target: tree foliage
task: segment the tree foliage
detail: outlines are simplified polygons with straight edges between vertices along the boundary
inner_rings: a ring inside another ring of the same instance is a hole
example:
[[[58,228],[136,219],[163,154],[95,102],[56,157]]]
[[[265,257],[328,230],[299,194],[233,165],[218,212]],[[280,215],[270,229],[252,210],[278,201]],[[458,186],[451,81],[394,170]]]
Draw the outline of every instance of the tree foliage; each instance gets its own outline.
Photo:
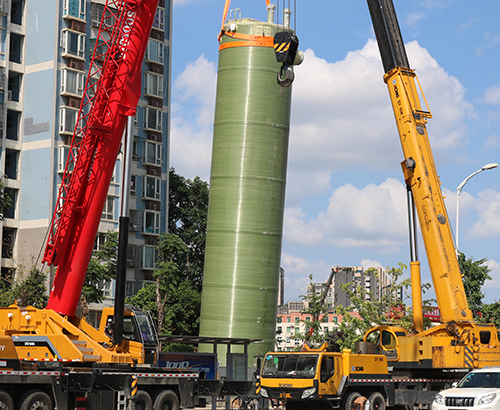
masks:
[[[160,334],[197,335],[198,331],[201,300],[201,294],[195,287],[189,277],[188,261],[189,250],[186,244],[175,234],[167,233],[160,236],[158,263],[158,268],[153,274],[156,284],[150,284],[144,287],[135,297],[127,299],[127,303],[149,310],[157,321]]]
[[[463,253],[459,252],[458,256],[458,260],[466,295],[467,301],[471,310],[475,320],[481,320],[481,313],[483,309],[483,303],[484,293],[482,292],[482,288],[485,282],[492,279],[489,274],[491,270],[486,264],[488,258],[483,258],[478,260],[474,260],[473,257],[467,258]]]
[[[399,293],[404,298],[410,285],[410,279],[400,280],[406,268],[401,262],[398,267],[388,268],[385,274],[389,276],[390,285],[386,287],[379,301],[372,293],[368,299],[369,292],[363,287],[353,282],[340,285],[341,289],[346,293],[351,302],[351,306],[336,306],[335,311],[341,319],[337,329],[325,335],[321,333],[321,324],[325,322],[326,306],[321,302],[321,298],[312,292],[302,298],[309,303],[309,308],[305,309],[300,313],[310,314],[312,319],[307,325],[306,333],[300,336],[301,341],[309,341],[319,345],[326,340],[331,351],[342,351],[345,347],[354,350],[357,342],[362,340],[365,333],[373,326],[385,323],[390,323],[396,326],[401,326],[410,330],[413,323],[412,310],[404,304],[402,300],[396,297]],[[376,273],[369,270],[364,274],[368,275],[372,273],[377,277]],[[310,276],[311,283],[312,287],[312,276]]]
[[[108,231],[105,236],[105,241],[94,254],[89,263],[85,280],[82,290],[82,296],[86,299],[87,303],[101,303],[104,299],[103,290],[106,282],[110,281],[116,277],[118,245],[118,232],[114,232]]]
[[[322,295],[316,295],[314,288],[313,277],[311,274],[309,277],[310,282],[308,287],[309,291],[306,295],[301,295],[302,300],[308,301],[307,307],[300,312],[301,314],[308,315],[309,320],[306,320],[305,325],[305,332],[299,335],[299,339],[303,342],[306,342],[315,345],[321,344],[324,340],[324,334],[321,325],[327,321],[328,306],[322,298]]]
[[[177,235],[186,245],[188,250],[187,257],[187,268],[186,272],[189,279],[197,289],[201,291],[203,272],[207,222],[209,194],[209,190],[208,183],[195,176],[194,180],[187,179],[175,173],[175,169],[171,168],[169,175],[169,209],[168,232]]]
[[[2,181],[0,181],[0,221],[3,221],[4,215],[6,211],[10,208],[11,208],[13,201],[12,195],[14,195],[13,191],[9,193],[5,189],[5,187]]]
[[[10,273],[2,277],[0,283],[0,307],[6,307],[16,302],[17,302],[19,306],[33,306],[40,309],[46,306],[48,300],[45,283],[46,275],[42,273],[39,269],[33,268],[28,272],[26,274],[21,267],[15,280]]]

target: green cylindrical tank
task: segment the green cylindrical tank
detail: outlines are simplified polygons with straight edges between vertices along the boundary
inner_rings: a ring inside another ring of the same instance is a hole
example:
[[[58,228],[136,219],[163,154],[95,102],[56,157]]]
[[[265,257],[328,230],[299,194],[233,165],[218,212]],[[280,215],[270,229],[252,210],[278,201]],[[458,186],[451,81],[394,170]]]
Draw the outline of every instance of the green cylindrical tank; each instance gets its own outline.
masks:
[[[250,19],[232,19],[225,26],[226,32],[221,38],[219,60],[207,232],[200,326],[200,336],[263,339],[262,343],[249,345],[249,364],[254,363],[254,356],[274,350],[280,262],[282,238],[291,99],[291,87],[283,88],[278,85],[277,78],[281,65],[277,63],[272,42],[275,32],[284,30],[271,22],[265,23]],[[218,346],[219,360],[225,364],[225,346]],[[199,349],[212,352],[211,345]],[[233,347],[232,352],[243,351]]]

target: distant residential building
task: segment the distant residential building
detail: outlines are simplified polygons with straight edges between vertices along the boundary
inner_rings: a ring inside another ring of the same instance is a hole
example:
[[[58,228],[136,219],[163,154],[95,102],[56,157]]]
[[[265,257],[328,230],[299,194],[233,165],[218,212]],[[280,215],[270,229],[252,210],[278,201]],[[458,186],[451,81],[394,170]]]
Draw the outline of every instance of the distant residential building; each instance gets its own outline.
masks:
[[[276,351],[291,351],[300,346],[301,342],[299,338],[299,334],[307,332],[309,327],[308,324],[312,319],[311,315],[305,314],[295,311],[291,312],[278,314],[276,332]],[[326,334],[336,329],[341,319],[337,314],[329,313],[324,324],[321,325],[322,331]]]
[[[322,330],[326,334],[336,329],[343,318],[335,313],[335,307],[340,305],[348,307],[352,305],[350,298],[342,288],[341,284],[351,284],[353,292],[357,290],[359,285],[366,291],[365,296],[366,301],[380,301],[387,291],[390,285],[390,280],[381,268],[370,268],[366,270],[359,266],[342,267],[334,276],[331,285],[328,287],[326,282],[315,283],[307,288],[305,294],[311,296],[313,291],[318,298],[326,292],[325,303],[328,307],[327,319],[322,326]],[[301,313],[310,306],[307,300],[301,301],[290,301],[278,307],[276,331],[276,351],[291,351],[300,346],[301,342],[299,336],[307,331],[311,315]],[[353,309],[349,314],[358,315]]]

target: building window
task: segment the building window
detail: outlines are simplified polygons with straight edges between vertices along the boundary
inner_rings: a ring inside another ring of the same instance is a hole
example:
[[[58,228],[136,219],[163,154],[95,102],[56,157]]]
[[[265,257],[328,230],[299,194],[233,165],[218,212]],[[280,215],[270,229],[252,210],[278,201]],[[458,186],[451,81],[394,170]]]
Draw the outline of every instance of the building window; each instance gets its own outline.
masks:
[[[98,251],[106,241],[106,234],[102,232],[98,232],[96,236],[93,249],[94,251]]]
[[[105,297],[113,297],[113,280],[109,280],[104,282],[102,288],[104,298]]]
[[[287,316],[287,323],[291,323],[291,317],[289,316]]]
[[[143,198],[151,199],[156,200],[160,200],[161,196],[161,180],[158,178],[147,176],[145,176],[143,180]]]
[[[86,5],[86,0],[63,0],[63,17],[72,17],[83,20],[85,19]]]
[[[162,131],[162,110],[154,107],[147,106],[145,107],[144,124],[144,128],[155,131]]]
[[[130,190],[130,195],[132,196],[136,196],[136,175],[131,175]]]
[[[277,319],[277,323],[282,323],[283,316],[282,318],[282,316],[278,316]]]
[[[59,133],[68,133],[72,135],[75,129],[78,111],[79,110],[69,107],[64,106],[60,108],[60,120]]]
[[[160,213],[154,211],[144,210],[143,213],[143,218],[142,231],[143,233],[160,235]]]
[[[132,281],[127,281],[126,283],[125,296],[128,297],[132,297],[134,294],[134,282]]]
[[[91,26],[96,27],[100,27],[102,16],[104,12],[104,5],[92,2],[91,5]],[[109,10],[110,9],[106,9],[105,22],[105,26],[110,27],[115,22],[115,18]]]
[[[163,43],[150,38],[148,42],[145,57],[145,62],[152,62],[162,64],[164,64],[164,45]]]
[[[81,33],[67,30],[63,30],[61,33],[61,40],[60,47],[63,48],[63,55],[79,58],[84,58],[85,48],[85,35]]]
[[[142,249],[142,262],[141,267],[147,269],[154,269],[157,267],[156,262],[156,247],[152,246],[145,245]]]
[[[156,30],[164,31],[165,29],[165,9],[161,8],[158,7],[155,16],[153,23],[153,28],[158,29]]]
[[[162,145],[160,144],[149,141],[145,141],[145,152],[144,163],[153,165],[162,166]]]
[[[73,95],[79,97],[83,97],[84,81],[84,73],[73,70],[64,67],[61,71],[61,95]]]
[[[70,150],[70,146],[59,146],[58,149],[58,173],[63,173],[65,170]],[[68,172],[72,172],[74,167],[74,162],[76,159],[76,148],[73,148],[74,157],[70,167],[68,168]]]
[[[114,220],[114,205],[115,197],[111,196],[107,196],[102,215],[102,219],[110,220]]]
[[[132,161],[134,162],[138,162],[139,160],[138,148],[139,144],[138,140],[134,139],[132,146]]]
[[[154,96],[154,97],[163,98],[163,76],[155,73],[149,72],[145,72],[145,82],[144,80],[145,95]]]
[[[296,324],[300,323],[300,317],[295,317],[295,322]]]

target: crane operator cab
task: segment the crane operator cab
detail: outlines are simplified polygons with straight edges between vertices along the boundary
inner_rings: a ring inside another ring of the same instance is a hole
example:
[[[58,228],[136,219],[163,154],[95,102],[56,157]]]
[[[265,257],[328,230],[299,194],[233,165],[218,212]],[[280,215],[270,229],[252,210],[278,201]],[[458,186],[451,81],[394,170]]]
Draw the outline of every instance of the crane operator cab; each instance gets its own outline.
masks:
[[[389,361],[397,361],[399,358],[399,344],[398,337],[403,337],[407,336],[407,330],[401,327],[389,326],[376,326],[368,331],[365,335],[364,342],[372,342],[374,345],[374,353],[385,355]]]
[[[144,363],[153,365],[156,364],[158,356],[158,342],[157,333],[150,314],[135,307],[127,305],[124,312],[123,335],[123,339],[127,342],[136,342],[142,345],[143,349]],[[114,320],[114,308],[104,308],[100,325],[100,331],[105,333],[108,337],[113,338]]]

